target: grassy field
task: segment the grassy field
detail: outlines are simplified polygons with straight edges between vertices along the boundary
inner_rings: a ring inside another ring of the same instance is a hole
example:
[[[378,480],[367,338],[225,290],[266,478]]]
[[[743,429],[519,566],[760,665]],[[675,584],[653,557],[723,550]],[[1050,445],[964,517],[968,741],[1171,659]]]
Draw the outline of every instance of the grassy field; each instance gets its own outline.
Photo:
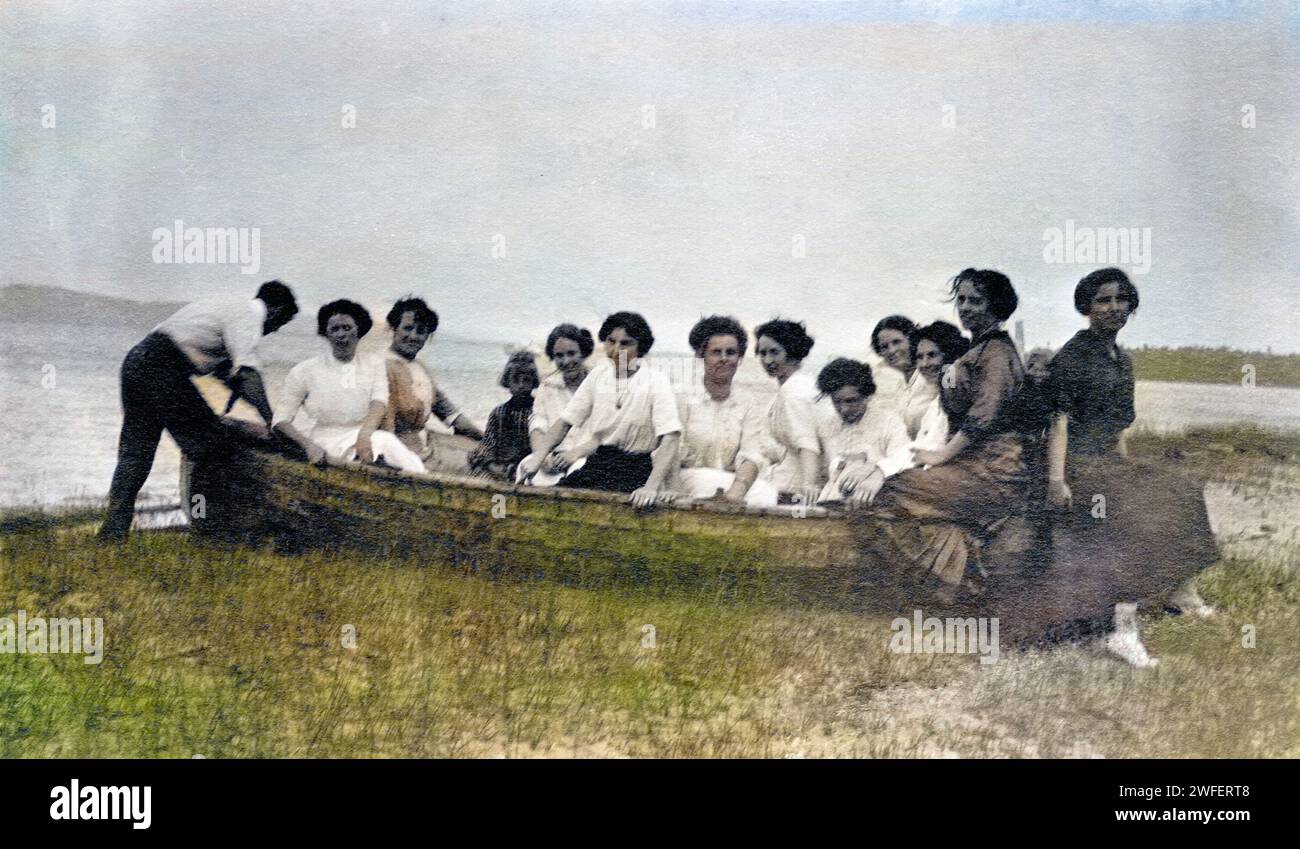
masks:
[[[89,666],[77,655],[0,655],[0,756],[5,757],[692,756],[791,757],[855,756],[1300,757],[1300,571],[1296,567],[1297,438],[1239,430],[1167,440],[1135,437],[1138,452],[1182,454],[1216,475],[1224,560],[1202,576],[1202,590],[1222,611],[1210,621],[1162,616],[1148,623],[1148,642],[1162,666],[1142,672],[1112,661],[1092,645],[1004,653],[999,662],[983,667],[972,656],[891,654],[889,619],[731,600],[705,589],[578,590],[545,583],[500,583],[454,573],[441,564],[205,547],[175,533],[137,534],[125,547],[96,547],[86,527],[34,522],[11,526],[0,539],[0,615],[102,616],[106,635],[103,663]],[[1253,627],[1254,647],[1243,646],[1243,626]]]
[[[1138,380],[1241,384],[1244,375],[1243,368],[1250,365],[1257,386],[1300,386],[1300,356],[1243,351],[1224,348],[1185,348],[1126,348],[1133,361],[1135,376]]]

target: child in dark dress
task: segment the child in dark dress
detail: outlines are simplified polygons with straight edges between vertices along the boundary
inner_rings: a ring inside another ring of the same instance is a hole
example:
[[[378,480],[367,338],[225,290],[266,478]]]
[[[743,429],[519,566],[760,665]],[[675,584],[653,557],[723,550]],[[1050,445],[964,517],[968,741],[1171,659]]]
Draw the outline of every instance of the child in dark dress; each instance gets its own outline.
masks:
[[[474,475],[513,482],[516,465],[530,452],[529,425],[533,409],[533,391],[541,384],[533,355],[526,351],[518,351],[511,355],[502,373],[500,385],[511,393],[510,399],[495,408],[489,416],[482,441],[469,457],[470,470]]]

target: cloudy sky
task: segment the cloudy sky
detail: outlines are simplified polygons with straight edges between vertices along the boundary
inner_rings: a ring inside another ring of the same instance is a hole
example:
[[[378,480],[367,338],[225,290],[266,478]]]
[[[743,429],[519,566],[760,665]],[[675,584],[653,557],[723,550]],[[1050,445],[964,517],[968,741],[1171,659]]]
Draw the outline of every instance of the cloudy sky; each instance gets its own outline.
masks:
[[[1135,277],[1144,305],[1125,337],[1130,344],[1199,344],[1300,351],[1300,98],[1300,18],[1289,4],[950,2],[840,3],[456,3],[166,2],[135,0],[81,4],[19,0],[1,6],[0,282],[66,286],[146,300],[186,300],[284,278],[309,306],[346,294],[376,307],[411,290],[428,298],[452,334],[521,342],[540,339],[560,319],[595,326],[608,310],[642,310],[667,349],[685,349],[686,330],[702,313],[729,312],[751,325],[777,314],[804,320],[827,352],[858,353],[874,320],[895,311],[923,320],[949,316],[944,281],[965,266],[1001,268],[1018,286],[1028,342],[1061,344],[1082,322],[1071,310],[1072,284],[1102,262],[1046,262],[1045,236],[1067,228],[1137,228],[1150,268]],[[235,264],[156,263],[155,229],[192,226],[258,228],[261,269],[248,276]]]

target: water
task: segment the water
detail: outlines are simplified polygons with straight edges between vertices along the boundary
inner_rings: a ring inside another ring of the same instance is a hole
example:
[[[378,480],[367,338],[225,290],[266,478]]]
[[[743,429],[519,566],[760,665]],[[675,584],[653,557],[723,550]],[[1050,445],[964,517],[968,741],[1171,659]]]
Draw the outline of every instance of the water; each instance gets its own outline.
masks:
[[[121,359],[149,328],[86,324],[20,324],[0,320],[0,432],[5,433],[5,458],[0,464],[0,505],[64,506],[104,498],[112,475],[121,417],[118,378]],[[1138,425],[1161,431],[1245,422],[1276,428],[1300,429],[1300,389],[1144,382],[1137,387]],[[420,356],[433,372],[440,388],[481,426],[491,408],[507,397],[496,381],[506,356],[500,343],[459,340],[436,336]],[[294,363],[323,350],[323,342],[313,335],[306,321],[263,339],[264,372],[274,406],[285,374]],[[180,452],[166,434],[141,497],[147,499],[176,500]],[[656,357],[677,383],[691,379],[693,363],[690,358]],[[749,356],[737,381],[764,390],[772,386]],[[362,344],[381,349],[388,335],[378,326]]]

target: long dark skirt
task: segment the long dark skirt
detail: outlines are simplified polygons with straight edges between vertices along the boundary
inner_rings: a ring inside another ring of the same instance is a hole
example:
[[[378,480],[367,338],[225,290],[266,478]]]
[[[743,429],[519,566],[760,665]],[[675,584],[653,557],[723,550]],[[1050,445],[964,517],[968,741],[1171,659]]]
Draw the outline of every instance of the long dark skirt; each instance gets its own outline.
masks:
[[[1115,603],[1136,602],[1140,608],[1160,609],[1182,584],[1217,561],[1219,556],[1206,511],[1202,485],[1174,468],[1112,455],[1070,458],[1068,477],[1072,493],[1073,508],[1055,517],[1052,532],[1053,562],[1034,593],[1046,618],[1063,623],[1069,630],[1086,630],[1110,622]]]
[[[631,493],[644,485],[652,471],[652,459],[650,454],[628,452],[613,446],[603,445],[590,455],[582,468],[561,480],[561,486],[604,490]]]
[[[889,479],[878,495],[871,515],[888,521],[878,523],[874,540],[868,541],[876,556],[931,574],[942,586],[947,597],[981,594],[989,571],[981,556],[981,550],[1012,519],[1024,519],[1037,475],[1033,451],[1019,434],[1003,433],[985,441],[945,464],[927,469],[911,469]]]

